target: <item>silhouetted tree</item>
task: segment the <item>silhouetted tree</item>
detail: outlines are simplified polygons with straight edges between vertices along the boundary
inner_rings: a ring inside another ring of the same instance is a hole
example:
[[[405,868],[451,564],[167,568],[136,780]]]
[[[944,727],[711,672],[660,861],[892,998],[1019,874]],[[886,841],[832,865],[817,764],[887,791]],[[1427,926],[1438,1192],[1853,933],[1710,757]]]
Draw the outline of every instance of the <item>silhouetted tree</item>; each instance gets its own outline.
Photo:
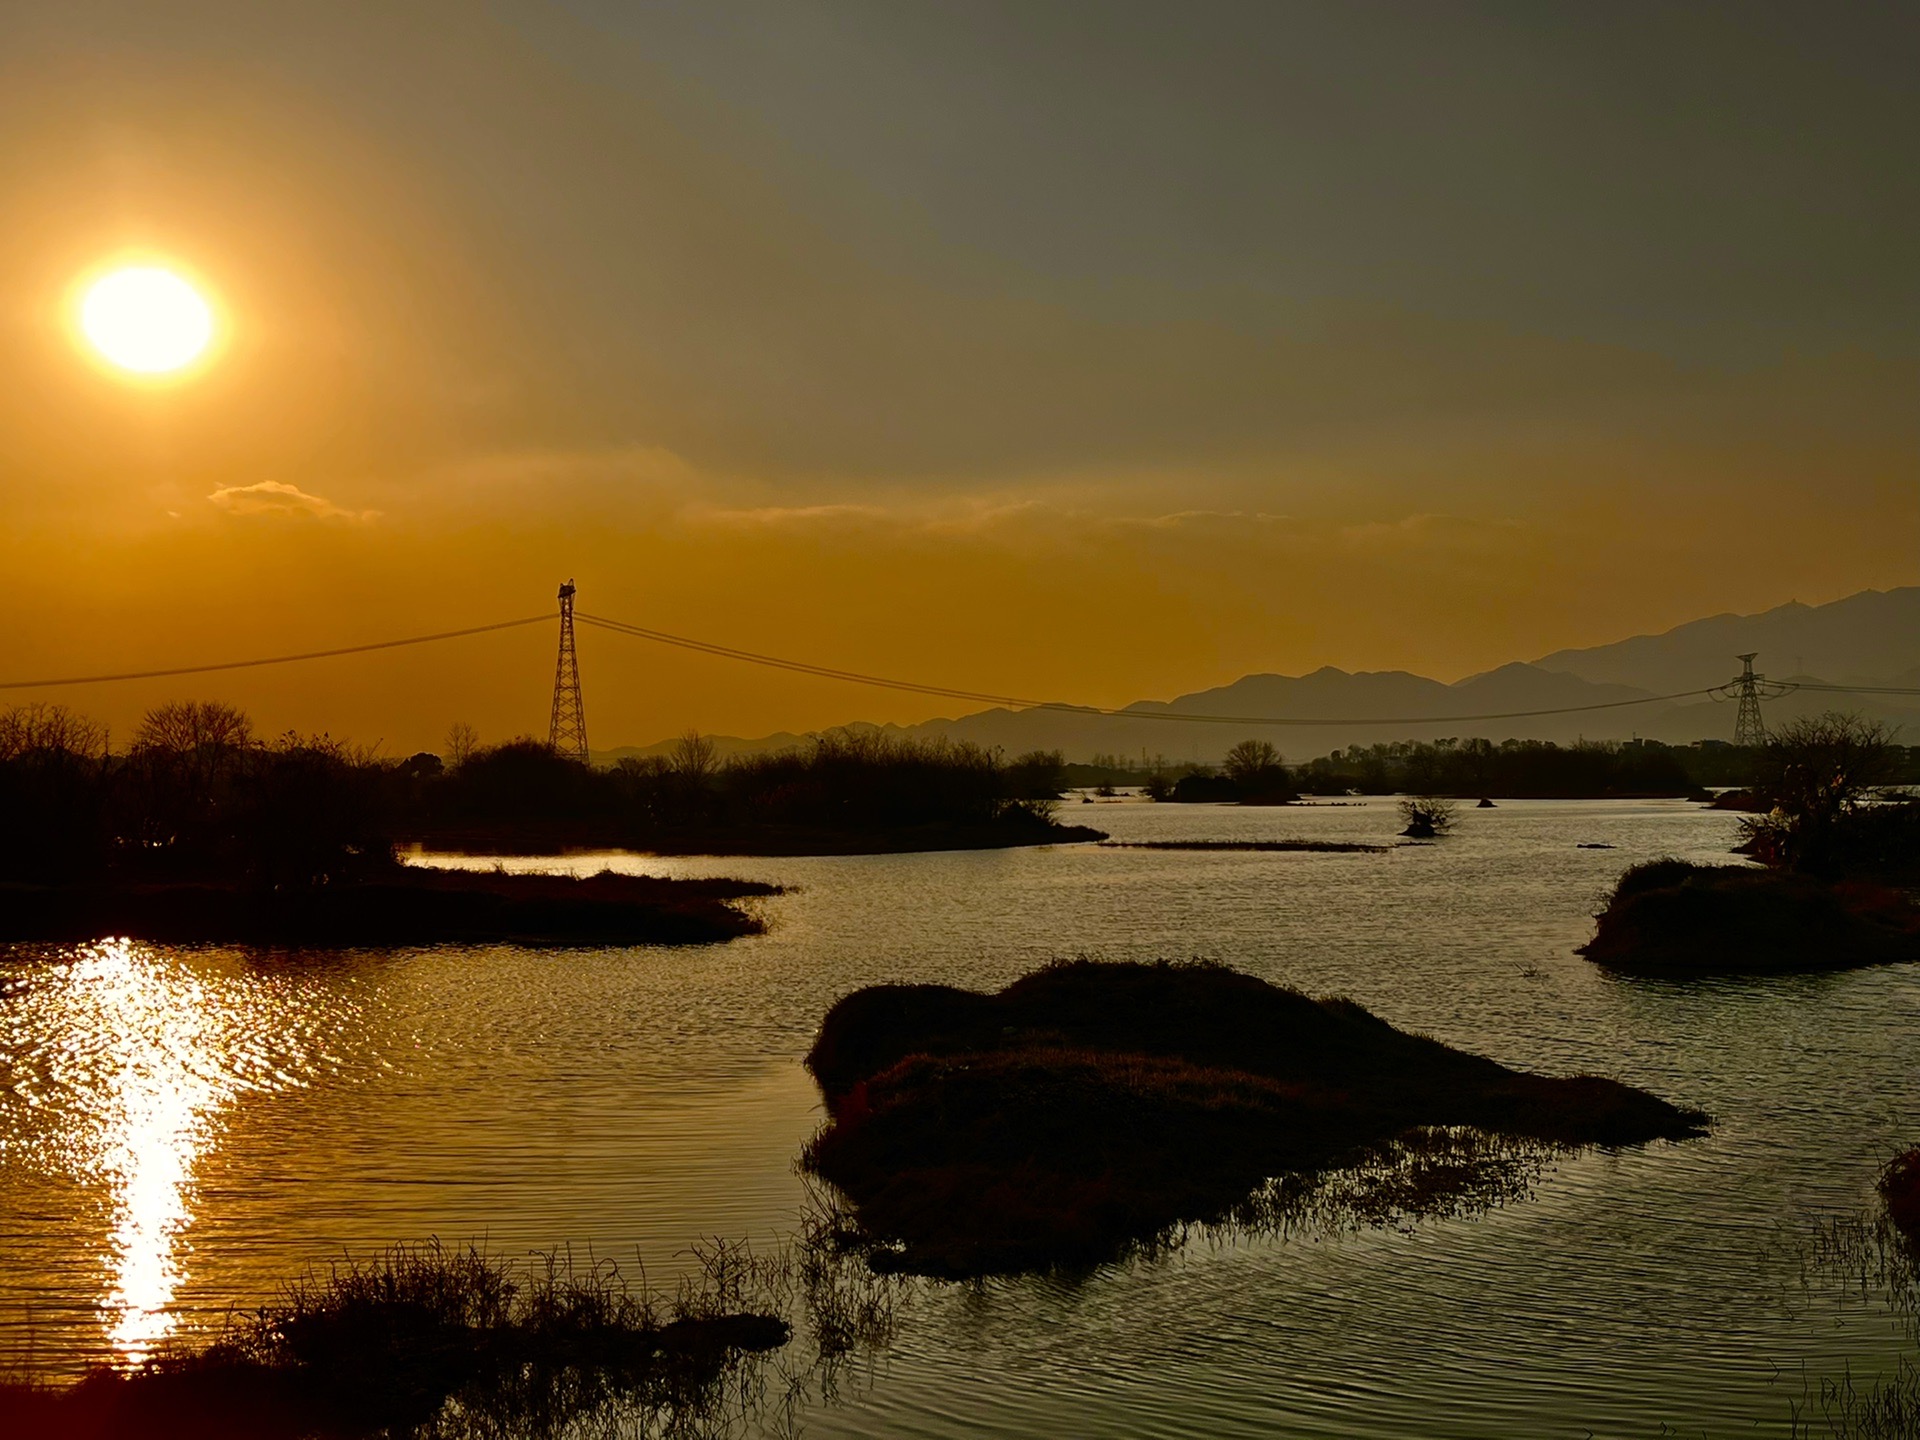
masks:
[[[1270,741],[1249,738],[1238,743],[1228,751],[1224,767],[1226,776],[1242,801],[1266,801],[1292,799],[1295,793],[1291,778],[1276,747]]]
[[[90,759],[104,758],[108,748],[108,734],[105,726],[57,704],[34,702],[0,711],[0,760],[9,760],[34,752],[61,754]]]
[[[149,709],[136,728],[132,742],[133,749],[162,751],[180,755],[243,749],[254,743],[251,722],[244,712],[229,704],[215,701],[173,701]]]
[[[446,762],[450,768],[457,769],[466,764],[480,749],[479,735],[475,727],[466,722],[455,722],[449,727],[445,739]]]
[[[1885,726],[1856,715],[1830,712],[1794,721],[1775,731],[1760,752],[1754,791],[1762,803],[1771,803],[1772,813],[1742,820],[1747,849],[1771,863],[1789,868],[1819,871],[1832,868],[1840,832],[1878,787],[1893,776],[1897,760]]]
[[[1399,803],[1399,812],[1405,826],[1401,833],[1409,838],[1430,839],[1445,835],[1452,829],[1456,811],[1453,802],[1445,798],[1430,796],[1407,797]]]

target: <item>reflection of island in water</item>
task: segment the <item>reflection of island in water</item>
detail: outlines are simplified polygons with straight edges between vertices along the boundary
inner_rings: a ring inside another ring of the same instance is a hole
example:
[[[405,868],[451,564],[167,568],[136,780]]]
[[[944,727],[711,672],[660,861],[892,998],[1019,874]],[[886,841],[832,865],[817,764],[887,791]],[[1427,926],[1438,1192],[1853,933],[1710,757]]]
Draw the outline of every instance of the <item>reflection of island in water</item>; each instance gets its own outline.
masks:
[[[229,1106],[241,1093],[293,1085],[304,1066],[275,1034],[273,986],[255,976],[238,986],[216,986],[134,942],[112,940],[62,953],[12,988],[0,1017],[16,1097],[24,1102],[5,1146],[30,1167],[60,1175],[100,1197],[109,1213],[102,1225],[100,1320],[112,1351],[129,1362],[144,1358],[175,1329],[174,1296],[185,1279],[196,1174]],[[11,1018],[30,1005],[41,1017],[36,1040]]]

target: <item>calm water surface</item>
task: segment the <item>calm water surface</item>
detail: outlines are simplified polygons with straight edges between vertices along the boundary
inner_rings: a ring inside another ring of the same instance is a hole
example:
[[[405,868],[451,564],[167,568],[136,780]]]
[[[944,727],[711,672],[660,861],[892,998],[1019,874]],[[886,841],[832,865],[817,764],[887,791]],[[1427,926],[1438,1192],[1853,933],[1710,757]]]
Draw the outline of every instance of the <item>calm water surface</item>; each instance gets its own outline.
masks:
[[[1032,1279],[929,1289],[863,1383],[804,1417],[809,1435],[1514,1436],[1781,1434],[1807,1375],[1883,1373],[1905,1344],[1883,1308],[1804,1289],[1797,1252],[1811,1217],[1866,1205],[1877,1165],[1920,1135],[1920,971],[1900,967],[1836,976],[1681,987],[1606,978],[1575,955],[1597,897],[1627,864],[1657,855],[1723,858],[1734,821],[1678,802],[1513,802],[1463,816],[1447,842],[1377,854],[1204,853],[1088,848],[820,859],[569,858],[568,867],[747,876],[795,887],[763,905],[769,934],[712,948],[554,952],[490,948],[274,954],[119,943],[0,952],[0,1370],[130,1357],[272,1293],[308,1264],[406,1239],[482,1237],[504,1252],[569,1245],[669,1273],[700,1235],[771,1237],[791,1230],[804,1197],[792,1158],[821,1116],[799,1063],[822,1010],[847,989],[887,979],[997,986],[1053,956],[1210,957],[1311,992],[1348,994],[1396,1023],[1530,1069],[1605,1072],[1713,1112],[1709,1140],[1560,1161],[1528,1199],[1481,1217],[1386,1231],[1206,1244],[1074,1282]],[[1388,838],[1391,802],[1279,810],[1123,804],[1069,808],[1122,838]]]

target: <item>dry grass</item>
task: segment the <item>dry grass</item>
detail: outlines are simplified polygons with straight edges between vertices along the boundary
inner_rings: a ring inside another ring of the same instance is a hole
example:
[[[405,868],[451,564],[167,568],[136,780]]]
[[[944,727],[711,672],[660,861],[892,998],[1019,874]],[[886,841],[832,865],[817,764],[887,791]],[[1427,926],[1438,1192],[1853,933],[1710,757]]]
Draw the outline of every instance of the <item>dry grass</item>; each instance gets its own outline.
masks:
[[[67,1390],[20,1384],[0,1390],[0,1430],[110,1440],[126,1437],[411,1437],[420,1440],[511,1436],[539,1440],[588,1427],[695,1436],[726,1418],[751,1361],[787,1343],[790,1325],[763,1302],[765,1287],[728,1252],[705,1252],[700,1276],[666,1296],[632,1284],[608,1261],[577,1263],[565,1252],[525,1263],[432,1242],[394,1248],[367,1262],[346,1261],[298,1280],[272,1305],[238,1316],[209,1345],[165,1353],[132,1371],[99,1370]]]
[[[1909,1226],[1920,1151],[1908,1151],[1894,1158],[1883,1170],[1878,1187],[1884,1203],[1880,1214],[1860,1213],[1818,1218],[1800,1244],[1803,1259],[1802,1289],[1837,1289],[1857,1303],[1886,1306],[1912,1340],[1920,1342],[1920,1239]],[[1913,1356],[1901,1356],[1890,1374],[1857,1380],[1850,1365],[1838,1376],[1803,1378],[1801,1396],[1791,1404],[1789,1435],[1795,1440],[1920,1440],[1920,1367]]]
[[[66,1440],[549,1440],[578,1436],[716,1440],[755,1427],[773,1434],[797,1433],[799,1413],[809,1398],[839,1394],[851,1367],[884,1351],[912,1294],[907,1281],[874,1273],[850,1239],[852,1222],[828,1195],[809,1203],[798,1235],[764,1249],[715,1237],[689,1247],[690,1273],[671,1289],[657,1289],[607,1260],[561,1252],[511,1260],[473,1246],[409,1245],[312,1271],[288,1286],[273,1304],[232,1316],[211,1341],[170,1351],[131,1371],[100,1370],[64,1389],[18,1374],[0,1378],[0,1435],[59,1436]]]

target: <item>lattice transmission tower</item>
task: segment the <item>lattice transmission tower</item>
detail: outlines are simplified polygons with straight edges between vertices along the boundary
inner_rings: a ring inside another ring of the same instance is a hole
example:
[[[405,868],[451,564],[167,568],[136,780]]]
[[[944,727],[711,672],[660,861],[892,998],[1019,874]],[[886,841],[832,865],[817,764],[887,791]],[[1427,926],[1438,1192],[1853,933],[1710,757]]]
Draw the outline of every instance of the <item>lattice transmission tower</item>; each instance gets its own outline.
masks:
[[[559,588],[560,620],[559,647],[551,714],[549,744],[554,753],[585,763],[590,761],[574,630],[574,600],[576,588],[571,579]]]
[[[1743,663],[1743,672],[1733,683],[1732,688],[1738,702],[1733,743],[1740,746],[1759,747],[1766,744],[1767,736],[1760,705],[1763,676],[1754,674],[1753,663],[1758,651],[1737,656]]]

